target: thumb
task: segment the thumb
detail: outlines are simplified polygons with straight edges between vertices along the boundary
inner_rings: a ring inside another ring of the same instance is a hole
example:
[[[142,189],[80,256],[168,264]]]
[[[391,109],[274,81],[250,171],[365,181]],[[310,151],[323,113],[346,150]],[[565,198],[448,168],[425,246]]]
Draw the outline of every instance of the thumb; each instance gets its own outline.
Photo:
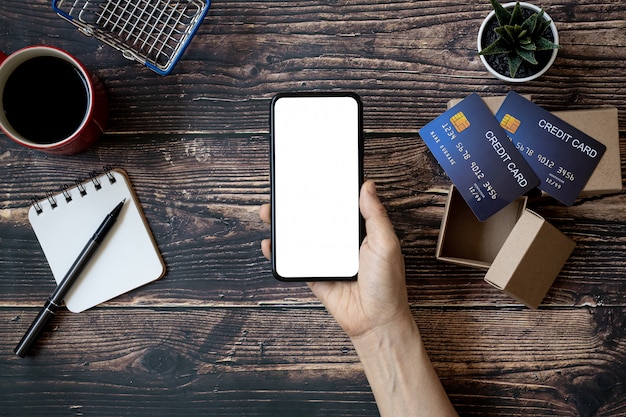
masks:
[[[378,241],[382,238],[387,237],[389,233],[395,234],[392,224],[385,209],[377,195],[375,183],[371,181],[366,181],[361,188],[360,201],[360,207],[361,213],[365,221],[366,233],[369,241]]]

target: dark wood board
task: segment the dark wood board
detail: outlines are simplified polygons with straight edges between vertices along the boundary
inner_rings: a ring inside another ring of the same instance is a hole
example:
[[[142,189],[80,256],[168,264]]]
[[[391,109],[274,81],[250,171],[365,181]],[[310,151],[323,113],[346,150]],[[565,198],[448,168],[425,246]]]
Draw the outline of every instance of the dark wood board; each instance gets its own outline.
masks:
[[[23,359],[15,357],[1,361],[4,412],[17,416],[23,410],[46,410],[49,415],[67,415],[75,407],[85,415],[176,414],[176,407],[194,415],[290,415],[299,411],[304,415],[372,415],[376,411],[362,369],[349,340],[328,314],[321,308],[124,308],[95,309],[81,314],[62,313],[35,347],[33,356]],[[623,308],[544,309],[537,311],[515,308],[464,308],[460,309],[416,308],[414,312],[430,356],[461,415],[611,415],[604,412],[624,411],[623,384],[626,370],[623,366],[625,312]],[[2,312],[2,334],[16,334],[33,314],[16,308]],[[2,338],[2,351],[10,349],[12,340]],[[542,340],[549,332],[550,340]]]

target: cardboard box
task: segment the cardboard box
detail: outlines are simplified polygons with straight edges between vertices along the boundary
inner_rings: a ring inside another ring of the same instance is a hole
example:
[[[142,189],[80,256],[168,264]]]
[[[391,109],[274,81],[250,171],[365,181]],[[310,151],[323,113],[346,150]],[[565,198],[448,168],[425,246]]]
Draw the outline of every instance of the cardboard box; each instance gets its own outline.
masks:
[[[495,115],[506,97],[504,96],[494,96],[492,97],[481,97],[482,99],[493,114]],[[459,103],[462,99],[453,99],[447,102],[447,107],[448,109]],[[527,99],[527,100],[532,101],[532,95],[523,95],[521,96]]]
[[[579,197],[616,193],[622,192],[622,180],[621,159],[619,141],[618,110],[613,107],[586,110],[564,111],[552,111],[553,114],[606,146],[606,151],[592,175],[579,195]]]
[[[606,151],[587,183],[579,195],[581,197],[617,193],[622,192],[622,176],[619,137],[618,110],[612,107],[595,109],[567,111],[554,111],[553,114],[606,146]],[[494,97],[484,97],[483,100],[491,111],[495,114],[504,100],[504,95]],[[463,99],[453,99],[448,102],[448,109],[462,100]],[[526,99],[531,100],[531,95],[524,95]]]
[[[575,247],[575,243],[547,222],[539,215],[526,208],[527,197],[520,197],[484,222],[478,220],[455,187],[451,186],[440,231],[436,252],[436,258],[443,261],[485,269],[487,272],[484,279],[491,284],[531,308],[537,308]]]
[[[482,223],[477,219],[458,191],[452,185],[447,201],[436,251],[436,258],[442,261],[479,268],[487,270],[484,280],[531,308],[537,308],[543,299],[575,247],[575,243],[536,213],[526,208],[527,198],[521,197]],[[619,138],[618,113],[616,108],[600,108],[590,110],[558,111],[552,113],[605,145],[607,149],[594,172],[581,192],[580,196],[596,195],[621,192],[622,188],[622,177]],[[483,99],[491,111],[495,114],[506,97],[488,97]],[[448,109],[462,100],[456,99],[448,102]]]

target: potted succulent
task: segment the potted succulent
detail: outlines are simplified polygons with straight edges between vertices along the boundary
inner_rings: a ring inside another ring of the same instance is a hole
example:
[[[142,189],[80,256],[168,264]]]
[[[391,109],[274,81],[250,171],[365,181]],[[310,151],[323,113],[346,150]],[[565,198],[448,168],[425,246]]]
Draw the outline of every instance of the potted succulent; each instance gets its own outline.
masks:
[[[532,80],[540,76],[547,71],[556,58],[559,39],[556,27],[550,18],[540,7],[524,2],[520,2],[501,4],[496,0],[490,0],[493,10],[483,21],[478,34],[478,52],[481,60],[490,73],[503,80],[511,82],[523,82]]]

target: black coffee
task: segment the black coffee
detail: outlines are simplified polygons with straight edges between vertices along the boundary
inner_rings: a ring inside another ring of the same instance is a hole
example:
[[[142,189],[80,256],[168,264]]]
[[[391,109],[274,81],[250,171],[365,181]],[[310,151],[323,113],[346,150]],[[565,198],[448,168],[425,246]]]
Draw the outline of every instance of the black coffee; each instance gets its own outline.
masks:
[[[87,111],[88,101],[88,90],[86,82],[82,74],[70,63],[60,58],[48,56],[31,58],[19,65],[7,79],[2,98],[6,119],[16,132],[28,140],[41,144],[47,144],[60,141],[72,135],[78,128],[82,122]]]

